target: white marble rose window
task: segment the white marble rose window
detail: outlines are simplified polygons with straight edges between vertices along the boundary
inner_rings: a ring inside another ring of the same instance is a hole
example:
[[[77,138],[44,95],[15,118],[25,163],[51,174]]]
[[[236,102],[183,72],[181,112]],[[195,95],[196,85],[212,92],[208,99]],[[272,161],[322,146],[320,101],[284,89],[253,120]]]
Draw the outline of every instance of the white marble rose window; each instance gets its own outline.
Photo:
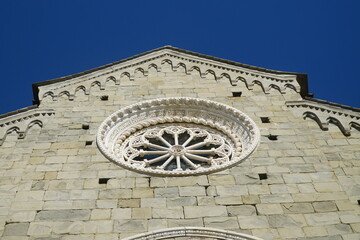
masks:
[[[110,160],[125,168],[150,175],[175,176],[196,175],[220,171],[239,163],[248,157],[255,149],[259,141],[259,131],[255,124],[248,116],[229,106],[207,100],[192,98],[165,98],[142,102],[122,109],[109,116],[101,125],[97,137],[97,143],[102,153]]]

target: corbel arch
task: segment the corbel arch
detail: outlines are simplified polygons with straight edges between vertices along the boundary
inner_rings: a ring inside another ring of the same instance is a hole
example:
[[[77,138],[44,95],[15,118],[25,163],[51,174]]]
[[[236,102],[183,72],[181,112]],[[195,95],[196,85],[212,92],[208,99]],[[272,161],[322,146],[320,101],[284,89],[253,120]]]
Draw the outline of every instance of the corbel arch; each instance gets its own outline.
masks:
[[[307,111],[303,113],[303,118],[306,119],[308,118],[314,120],[319,126],[323,131],[327,131],[328,129],[328,123],[321,122],[320,118],[314,113],[309,111]]]
[[[331,124],[329,123],[336,125],[345,136],[350,136],[351,134],[349,130],[345,128],[341,122],[337,119],[333,117],[328,117],[327,120],[328,123]]]

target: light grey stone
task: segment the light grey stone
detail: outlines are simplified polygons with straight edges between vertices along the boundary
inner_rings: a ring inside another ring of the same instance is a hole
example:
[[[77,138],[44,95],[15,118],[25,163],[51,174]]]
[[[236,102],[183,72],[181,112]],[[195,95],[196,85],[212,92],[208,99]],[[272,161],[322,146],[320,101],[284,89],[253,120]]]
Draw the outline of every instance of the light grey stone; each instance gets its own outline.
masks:
[[[147,230],[147,221],[145,220],[114,220],[114,232],[120,233],[125,232],[146,232]]]
[[[215,228],[220,229],[238,229],[239,227],[239,225],[236,217],[213,217],[209,218],[204,218],[204,223],[205,227]]]
[[[330,212],[337,211],[337,208],[335,203],[333,202],[329,202],[329,201],[327,202],[315,202],[314,201],[313,206],[316,212]]]
[[[29,223],[12,223],[5,225],[4,232],[3,231],[3,236],[26,236],[29,227]]]
[[[221,216],[228,216],[227,211],[225,206],[184,206],[184,211],[186,219],[187,218],[210,217]]]
[[[250,205],[243,205],[239,206],[227,206],[227,210],[229,214],[229,216],[247,216],[256,215],[256,208],[254,206]]]
[[[127,198],[125,199],[131,198],[132,193],[131,189],[111,189],[107,190],[100,190],[99,197],[101,199],[116,199]]]
[[[197,204],[197,201],[195,197],[180,197],[176,198],[167,198],[166,201],[166,206],[170,207],[181,206],[192,206]]]
[[[144,198],[140,200],[140,203],[141,207],[153,207],[166,206],[166,198]]]
[[[170,218],[174,219],[178,218],[179,219],[184,218],[184,212],[182,207],[174,207],[170,208],[153,208],[152,210],[152,214],[153,218]]]
[[[269,215],[268,218],[270,226],[276,228],[286,228],[297,227],[301,227],[302,224],[295,221],[288,215]]]
[[[334,236],[318,237],[305,237],[297,238],[297,240],[342,240],[344,239],[340,236],[342,235],[336,235]]]
[[[267,218],[264,216],[238,216],[238,218],[239,224],[241,229],[248,229],[265,228],[269,228],[269,224]]]
[[[227,196],[221,197],[223,196],[217,196],[219,197],[215,197],[215,203],[218,205],[239,205],[243,203],[242,200],[241,196]]]
[[[91,211],[89,210],[77,210],[73,209],[75,210],[46,210],[38,212],[35,219],[39,221],[64,221],[89,220],[90,218]]]
[[[319,226],[337,224],[341,222],[337,213],[315,213],[313,214],[305,214],[304,216],[307,222],[310,226]]]
[[[294,202],[290,194],[271,194],[269,195],[261,195],[260,197],[261,203],[285,203]]]
[[[314,210],[311,204],[312,203],[283,203],[282,206],[284,213],[310,213],[314,212]]]
[[[216,190],[218,195],[223,196],[236,196],[247,195],[248,193],[247,187],[245,186],[239,185],[235,185],[237,186],[216,186]]]
[[[338,224],[334,225],[331,225],[326,227],[329,234],[329,235],[346,234],[352,233],[352,230],[350,226],[346,224]]]
[[[169,219],[168,222],[168,227],[186,227],[190,226],[197,227],[203,227],[204,225],[202,218],[193,218],[189,219]]]
[[[158,188],[154,189],[154,195],[156,198],[171,197],[169,198],[179,197],[179,191],[178,187],[171,187],[167,188]]]
[[[199,186],[191,187],[193,186],[189,186],[185,187],[179,187],[179,195],[183,197],[192,196],[206,196],[205,187]]]

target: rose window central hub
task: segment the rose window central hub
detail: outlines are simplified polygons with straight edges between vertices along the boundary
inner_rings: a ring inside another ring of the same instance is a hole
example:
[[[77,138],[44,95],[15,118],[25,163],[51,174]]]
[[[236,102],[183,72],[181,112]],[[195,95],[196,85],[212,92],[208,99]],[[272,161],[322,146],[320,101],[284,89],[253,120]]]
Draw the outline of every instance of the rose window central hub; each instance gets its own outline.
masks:
[[[184,146],[180,145],[175,145],[171,147],[170,146],[169,152],[171,155],[176,156],[180,156],[185,154],[185,150],[186,150]]]

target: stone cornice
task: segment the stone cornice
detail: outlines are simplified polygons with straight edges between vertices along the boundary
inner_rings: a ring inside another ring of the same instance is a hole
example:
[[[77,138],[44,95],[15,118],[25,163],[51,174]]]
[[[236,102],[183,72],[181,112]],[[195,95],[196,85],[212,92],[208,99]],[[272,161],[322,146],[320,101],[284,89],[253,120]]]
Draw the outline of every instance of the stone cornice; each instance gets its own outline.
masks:
[[[167,46],[162,48],[157,49],[129,58],[80,73],[61,78],[33,84],[34,96],[37,104],[46,93],[52,91],[54,96],[59,95],[60,89],[64,89],[70,86],[81,85],[87,81],[91,81],[95,79],[113,77],[116,84],[120,84],[120,76],[127,75],[130,80],[134,80],[134,75],[137,71],[141,71],[146,76],[149,68],[154,67],[159,73],[161,70],[161,65],[165,62],[170,63],[173,71],[177,71],[179,67],[184,67],[187,74],[189,74],[193,71],[198,71],[201,77],[205,77],[208,74],[212,74],[216,80],[223,78],[228,79],[231,84],[235,85],[240,81],[244,82],[250,90],[254,84],[260,85],[267,94],[272,87],[285,94],[285,88],[290,88],[298,92],[302,91],[305,85],[301,87],[297,81],[299,77],[304,78],[305,74],[301,74],[277,71],[246,65],[189,51]],[[39,90],[44,87],[47,89],[39,95]],[[72,101],[72,93],[68,92],[69,98]],[[147,67],[141,66],[148,63]]]
[[[333,104],[328,103],[324,101],[315,101],[304,100],[300,101],[290,101],[285,103],[290,108],[294,110],[295,115],[300,115],[305,119],[311,119],[317,122],[317,123],[322,130],[327,131],[330,123],[336,125],[345,136],[351,136],[351,130],[355,130],[360,131],[360,114],[358,109],[347,107],[346,109],[344,106]]]
[[[22,139],[25,138],[27,133],[30,128],[36,125],[43,127],[44,122],[44,118],[52,116],[56,113],[51,109],[42,109],[31,107],[23,109],[7,114],[1,116],[3,116],[0,120],[0,147],[5,140],[7,135],[14,132],[18,133],[18,139]]]

